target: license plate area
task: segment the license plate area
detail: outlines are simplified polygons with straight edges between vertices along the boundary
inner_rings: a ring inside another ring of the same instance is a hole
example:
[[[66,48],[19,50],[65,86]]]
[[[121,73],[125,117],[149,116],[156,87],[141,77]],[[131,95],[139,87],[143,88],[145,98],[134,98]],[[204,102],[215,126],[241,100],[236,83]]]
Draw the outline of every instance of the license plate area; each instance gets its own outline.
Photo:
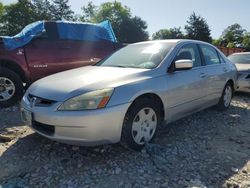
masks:
[[[23,108],[21,110],[21,115],[22,121],[28,125],[28,126],[32,126],[32,121],[33,117],[32,112],[29,111]]]

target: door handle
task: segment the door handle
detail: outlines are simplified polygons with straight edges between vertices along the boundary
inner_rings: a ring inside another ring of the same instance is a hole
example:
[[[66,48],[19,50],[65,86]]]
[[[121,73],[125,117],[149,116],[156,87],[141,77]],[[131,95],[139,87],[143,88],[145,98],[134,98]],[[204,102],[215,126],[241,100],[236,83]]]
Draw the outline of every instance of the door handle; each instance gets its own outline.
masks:
[[[100,58],[90,58],[90,61],[93,62],[97,62],[101,60]]]
[[[228,72],[228,70],[225,66],[223,69],[224,72]]]
[[[24,54],[24,50],[21,48],[19,49],[18,49],[16,54],[19,55],[23,55]]]
[[[200,77],[203,78],[207,76],[207,74],[205,73],[200,73]]]

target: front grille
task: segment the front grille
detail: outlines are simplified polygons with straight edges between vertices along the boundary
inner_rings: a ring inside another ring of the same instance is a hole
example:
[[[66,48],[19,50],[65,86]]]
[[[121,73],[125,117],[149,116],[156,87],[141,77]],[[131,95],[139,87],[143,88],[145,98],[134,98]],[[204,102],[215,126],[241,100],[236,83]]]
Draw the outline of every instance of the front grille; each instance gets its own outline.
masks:
[[[52,100],[46,99],[32,95],[33,94],[28,94],[27,98],[30,104],[33,102],[32,106],[33,105],[34,106],[38,106],[45,107],[53,105],[56,101]]]
[[[49,136],[53,136],[55,132],[55,127],[51,125],[44,124],[36,121],[33,121],[32,123],[32,127],[36,130],[44,134]]]

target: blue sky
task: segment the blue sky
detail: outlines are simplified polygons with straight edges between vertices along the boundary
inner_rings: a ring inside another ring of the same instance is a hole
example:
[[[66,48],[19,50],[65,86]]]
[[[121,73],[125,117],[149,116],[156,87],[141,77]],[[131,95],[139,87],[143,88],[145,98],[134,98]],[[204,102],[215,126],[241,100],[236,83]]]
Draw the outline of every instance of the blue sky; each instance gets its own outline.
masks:
[[[242,27],[250,32],[250,0],[187,0],[189,1],[181,0],[120,0],[122,4],[126,5],[130,8],[133,15],[137,15],[147,22],[148,26],[148,30],[150,34],[164,28],[181,27],[183,30],[187,20],[190,15],[193,11],[206,19],[209,26],[211,30],[212,37],[217,38],[221,35],[222,31],[228,26],[235,23],[239,23]],[[73,10],[77,13],[81,12],[80,6],[87,4],[88,1],[82,0],[68,0]],[[109,0],[93,0],[94,4],[98,5],[103,2],[107,2]],[[5,4],[15,2],[15,0],[0,0]]]

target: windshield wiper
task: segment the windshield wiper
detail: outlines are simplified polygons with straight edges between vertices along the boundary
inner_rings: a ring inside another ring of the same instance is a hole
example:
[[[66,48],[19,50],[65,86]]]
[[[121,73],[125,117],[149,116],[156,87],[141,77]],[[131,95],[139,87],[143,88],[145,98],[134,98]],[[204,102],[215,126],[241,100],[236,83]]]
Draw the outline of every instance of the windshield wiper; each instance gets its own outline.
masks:
[[[125,68],[129,68],[126,66],[120,65],[116,65],[111,67],[118,67]]]
[[[124,68],[128,68],[128,66],[120,65],[101,65],[99,66],[108,67],[117,67]]]
[[[143,67],[138,67],[138,66],[128,65],[128,66],[125,66],[125,65],[103,65],[103,66],[106,66],[106,67],[120,67],[120,68],[143,68]],[[102,65],[101,65],[102,66]]]

